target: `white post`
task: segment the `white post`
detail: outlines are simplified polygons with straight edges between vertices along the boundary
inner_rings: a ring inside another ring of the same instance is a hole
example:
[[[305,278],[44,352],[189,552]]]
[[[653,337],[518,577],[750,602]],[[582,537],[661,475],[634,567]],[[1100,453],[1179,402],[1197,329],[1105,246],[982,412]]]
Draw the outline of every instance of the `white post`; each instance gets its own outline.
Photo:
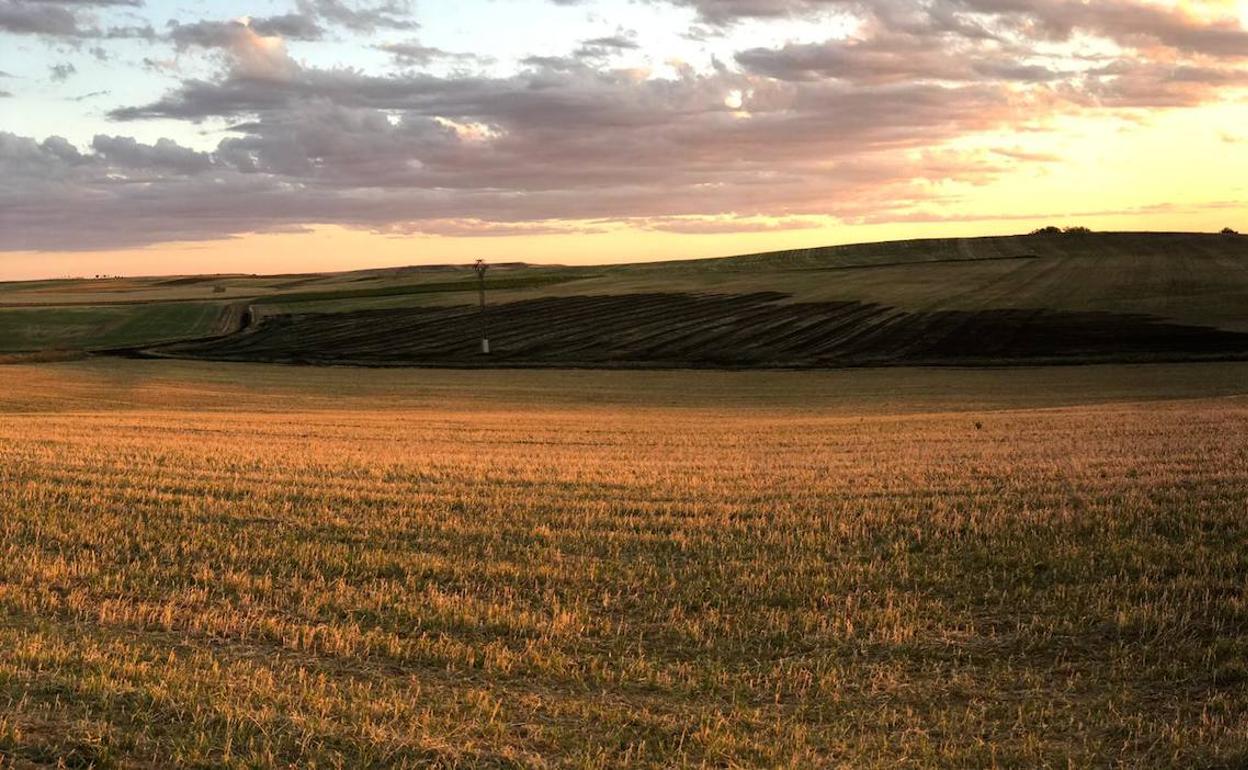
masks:
[[[480,316],[481,332],[481,351],[483,355],[489,355],[490,351],[490,346],[488,336],[488,325],[486,313],[485,280],[485,274],[488,269],[488,265],[484,261],[479,259],[476,263],[475,268],[479,281]]]

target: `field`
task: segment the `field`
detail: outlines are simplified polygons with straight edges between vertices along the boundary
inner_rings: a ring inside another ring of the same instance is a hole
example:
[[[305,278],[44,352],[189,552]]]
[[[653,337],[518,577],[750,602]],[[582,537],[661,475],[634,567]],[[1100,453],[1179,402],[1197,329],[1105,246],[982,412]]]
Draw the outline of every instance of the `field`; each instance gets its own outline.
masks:
[[[157,348],[159,355],[234,361],[387,365],[429,364],[666,367],[831,367],[863,365],[1074,362],[1152,360],[1242,359],[1248,357],[1248,333],[1169,323],[1141,315],[1041,310],[995,310],[912,313],[856,302],[789,303],[785,294],[708,295],[662,293],[533,299],[509,303],[489,310],[491,356],[479,355],[480,323],[478,308],[434,307],[271,317],[247,332],[207,341],[180,343]]]
[[[0,284],[0,353],[129,351],[130,355],[237,361],[384,365],[801,368],[872,365],[1065,363],[1246,359],[1248,351],[1248,237],[1182,233],[1105,233],[932,240],[853,245],[684,262],[584,267],[498,265],[487,278],[492,356],[479,357],[476,282],[466,265],[291,276],[198,276]]]
[[[1248,363],[1003,369],[908,369],[783,372],[347,370],[164,361],[98,360],[0,369],[0,766],[455,767],[1244,767],[1248,756]]]
[[[66,352],[91,348],[118,348],[152,344],[194,337],[204,337],[232,331],[228,306],[215,303],[141,303],[136,305],[103,305],[12,308],[0,311],[0,353],[42,351]]]

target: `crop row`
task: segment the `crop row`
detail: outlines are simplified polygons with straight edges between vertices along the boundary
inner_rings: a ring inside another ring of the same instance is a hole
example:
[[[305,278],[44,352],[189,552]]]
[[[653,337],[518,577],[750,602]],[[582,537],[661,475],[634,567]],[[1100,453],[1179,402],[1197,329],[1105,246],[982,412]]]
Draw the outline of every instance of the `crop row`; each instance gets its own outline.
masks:
[[[651,293],[618,295],[551,297],[512,302],[488,308],[484,318],[474,306],[433,307],[265,317],[256,327],[223,339],[167,346],[165,354],[227,360],[382,363],[480,363],[479,340],[485,328],[491,341],[490,361],[517,364],[654,365],[666,366],[825,366],[881,364],[1236,358],[1248,355],[1248,334],[1166,322],[1146,316],[1100,312],[1067,312],[1041,309],[911,312],[859,302],[786,302],[783,294],[704,295]]]

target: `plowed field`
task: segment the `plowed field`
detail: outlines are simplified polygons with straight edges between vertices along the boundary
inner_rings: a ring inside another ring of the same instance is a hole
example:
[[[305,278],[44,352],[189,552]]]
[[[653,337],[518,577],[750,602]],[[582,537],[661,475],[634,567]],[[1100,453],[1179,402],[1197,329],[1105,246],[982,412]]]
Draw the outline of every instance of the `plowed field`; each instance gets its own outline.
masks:
[[[471,305],[268,317],[241,335],[163,348],[168,355],[226,360],[312,363],[702,366],[833,366],[875,364],[993,363],[1058,361],[1175,360],[1248,357],[1248,334],[1168,322],[1145,315],[1039,309],[911,312],[858,302],[789,303],[781,293],[741,295],[633,294],[532,299],[489,308],[486,315],[493,351],[488,358],[480,354],[481,316]]]

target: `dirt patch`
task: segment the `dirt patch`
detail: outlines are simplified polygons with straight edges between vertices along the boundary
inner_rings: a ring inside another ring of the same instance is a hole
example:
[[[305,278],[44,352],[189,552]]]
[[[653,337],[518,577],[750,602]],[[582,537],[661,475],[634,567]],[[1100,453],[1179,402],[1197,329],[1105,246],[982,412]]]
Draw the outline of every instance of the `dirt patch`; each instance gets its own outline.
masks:
[[[0,365],[43,363],[55,363],[85,359],[88,354],[82,351],[49,350],[45,351],[12,353],[0,353]]]
[[[220,282],[225,276],[190,276],[159,281],[153,284],[155,286],[167,287],[188,286]]]

